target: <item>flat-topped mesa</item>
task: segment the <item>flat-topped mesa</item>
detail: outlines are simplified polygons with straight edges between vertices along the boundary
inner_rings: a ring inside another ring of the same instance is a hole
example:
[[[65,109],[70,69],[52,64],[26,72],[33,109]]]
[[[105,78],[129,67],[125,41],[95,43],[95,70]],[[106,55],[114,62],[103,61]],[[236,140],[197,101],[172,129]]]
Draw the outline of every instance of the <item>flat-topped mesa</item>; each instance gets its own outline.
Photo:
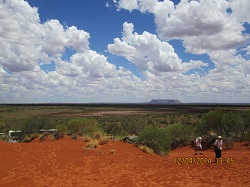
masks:
[[[168,99],[156,99],[152,100],[148,103],[153,104],[178,104],[182,103],[178,100]]]

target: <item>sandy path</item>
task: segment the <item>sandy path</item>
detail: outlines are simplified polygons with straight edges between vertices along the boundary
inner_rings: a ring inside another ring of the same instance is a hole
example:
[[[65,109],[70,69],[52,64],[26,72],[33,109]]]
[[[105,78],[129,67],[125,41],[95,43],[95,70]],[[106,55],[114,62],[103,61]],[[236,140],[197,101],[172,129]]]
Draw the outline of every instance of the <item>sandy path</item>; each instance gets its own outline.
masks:
[[[28,186],[49,187],[63,186],[67,187],[76,186],[164,186],[198,186],[250,186],[249,180],[250,166],[250,151],[249,147],[242,146],[242,143],[237,143],[233,149],[223,151],[223,158],[234,158],[234,164],[222,163],[224,164],[175,164],[175,158],[195,157],[193,150],[188,147],[179,148],[173,151],[166,157],[162,157],[155,155],[150,155],[142,152],[132,145],[121,142],[112,142],[108,145],[101,146],[97,149],[84,152],[82,148],[85,144],[82,140],[73,140],[69,138],[65,138],[60,140],[54,141],[47,140],[44,142],[39,142],[12,144],[0,141],[0,186],[11,187]],[[214,153],[210,151],[205,151],[202,156],[195,156],[201,158],[214,158]],[[115,154],[110,154],[110,150],[115,150]]]

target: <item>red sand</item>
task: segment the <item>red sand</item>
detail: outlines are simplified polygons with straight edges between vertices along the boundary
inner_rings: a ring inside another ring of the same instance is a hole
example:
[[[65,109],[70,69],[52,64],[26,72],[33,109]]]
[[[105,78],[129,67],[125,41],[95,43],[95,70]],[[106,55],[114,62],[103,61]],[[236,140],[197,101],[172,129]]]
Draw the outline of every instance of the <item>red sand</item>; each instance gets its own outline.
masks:
[[[209,164],[175,164],[175,158],[197,157],[210,158],[214,158],[214,152],[210,150],[204,152],[202,156],[195,156],[194,152],[191,148],[187,147],[178,148],[165,157],[143,153],[133,145],[121,142],[110,142],[109,145],[104,145],[94,150],[82,151],[85,144],[82,140],[74,140],[70,138],[65,138],[60,140],[54,141],[47,140],[43,142],[35,141],[31,143],[7,143],[0,140],[0,186],[9,187],[17,187],[21,186],[26,187],[30,186],[49,187],[66,186],[64,187],[79,186],[143,186],[183,186],[187,187],[226,186],[250,186],[249,178],[250,168],[250,146],[243,146],[243,143],[236,143],[233,149],[223,151],[223,158],[233,158],[235,163],[231,164],[226,163],[220,164],[213,163]],[[110,154],[110,150],[115,150],[115,154]]]

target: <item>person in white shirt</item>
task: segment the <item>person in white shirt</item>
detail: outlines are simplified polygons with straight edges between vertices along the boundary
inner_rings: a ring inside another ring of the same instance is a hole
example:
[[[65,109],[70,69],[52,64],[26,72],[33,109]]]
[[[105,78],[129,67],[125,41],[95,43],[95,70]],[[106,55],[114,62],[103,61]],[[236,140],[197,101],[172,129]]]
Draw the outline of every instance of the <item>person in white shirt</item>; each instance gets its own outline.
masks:
[[[195,146],[195,152],[196,150],[195,155],[199,154],[197,153],[199,150],[201,155],[202,153],[202,148],[201,141],[202,139],[200,135],[197,139],[196,137]]]
[[[222,149],[223,141],[221,136],[218,136],[218,138],[215,142],[214,145],[214,149],[216,156],[216,158],[220,158],[222,153]]]

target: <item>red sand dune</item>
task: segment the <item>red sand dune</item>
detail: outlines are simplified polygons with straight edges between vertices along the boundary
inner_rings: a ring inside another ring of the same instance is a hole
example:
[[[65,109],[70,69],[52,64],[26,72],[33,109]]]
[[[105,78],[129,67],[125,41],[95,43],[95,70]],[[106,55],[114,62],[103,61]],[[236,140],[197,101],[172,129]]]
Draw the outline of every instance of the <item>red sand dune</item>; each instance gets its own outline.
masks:
[[[226,186],[250,186],[249,178],[250,168],[250,146],[243,146],[243,143],[236,143],[233,149],[223,151],[223,158],[234,158],[234,164],[225,163],[221,164],[212,163],[210,164],[175,164],[175,158],[197,157],[210,158],[214,158],[214,154],[212,150],[204,151],[203,155],[195,156],[194,152],[191,148],[187,147],[178,148],[165,157],[147,154],[137,149],[134,145],[121,142],[111,142],[107,145],[100,146],[94,150],[82,151],[85,144],[82,140],[74,140],[68,137],[60,140],[55,141],[47,140],[41,143],[37,140],[30,143],[7,143],[0,140],[0,186],[9,187],[29,186],[48,187],[52,187],[63,186],[67,187],[76,186],[137,186],[183,186],[187,187]],[[115,154],[110,154],[110,150],[115,150]]]

